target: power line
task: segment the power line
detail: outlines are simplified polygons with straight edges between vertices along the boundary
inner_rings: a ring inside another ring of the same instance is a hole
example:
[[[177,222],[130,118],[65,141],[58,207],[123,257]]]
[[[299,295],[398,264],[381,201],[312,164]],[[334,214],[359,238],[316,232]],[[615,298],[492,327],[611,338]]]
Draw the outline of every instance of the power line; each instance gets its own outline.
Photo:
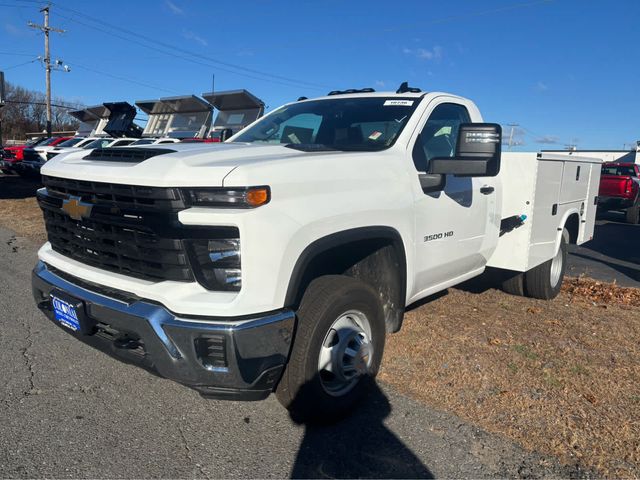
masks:
[[[101,26],[89,25],[79,20],[75,17],[60,16],[66,19],[85,26],[142,46],[146,48],[158,51],[164,54],[209,67],[214,66],[219,69],[231,73],[263,81],[283,84],[286,86],[294,86],[298,87],[302,86],[319,90],[332,87],[316,83],[295,79],[288,77],[273,74],[231,63],[222,61],[186,50],[161,41],[115,25],[110,24],[101,19],[97,19],[79,11],[63,6],[58,7],[97,24]],[[141,39],[146,43],[119,35],[112,31],[104,30],[103,26],[119,31],[129,36]],[[168,52],[166,48],[180,53],[180,55],[172,52]],[[164,49],[155,46],[160,44]],[[259,75],[266,78],[255,77]],[[231,68],[239,71],[229,70]],[[153,43],[149,46],[147,43]],[[226,67],[226,69],[219,65]]]
[[[36,62],[38,60],[36,57],[35,59],[24,62],[11,66],[7,67],[2,70],[6,71],[9,70],[22,66],[32,63]]]
[[[41,102],[23,101],[9,100],[5,100],[5,103],[21,104],[38,105],[47,105],[46,102]],[[80,105],[74,105],[76,106],[59,104],[52,103],[51,106],[53,107],[67,109],[71,110],[80,108]]]
[[[102,71],[71,61],[69,63],[75,67],[101,75],[116,79],[122,81],[157,90],[166,92],[168,93],[177,94],[181,93],[176,91],[167,89],[159,86],[146,83],[130,78],[123,77],[119,76],[106,72]]]
[[[213,67],[226,72],[251,78],[262,81],[267,81],[280,84],[286,86],[299,88],[302,87],[320,90],[322,89],[312,87],[333,88],[328,86],[313,83],[272,74],[225,62],[201,55],[195,54],[189,51],[120,27],[108,23],[101,19],[89,16],[82,12],[57,4],[55,6],[63,10],[68,11],[85,18],[92,22],[100,24],[100,26],[92,25],[81,21],[74,17],[69,17],[58,13],[58,16],[92,29],[100,31],[104,33],[164,54],[187,61],[205,66],[209,68]],[[155,45],[150,45],[115,33],[101,27],[104,26],[123,32],[127,35],[141,38],[143,41],[152,43]],[[154,44],[158,44],[165,47],[183,53],[181,55],[159,48]],[[239,70],[243,70],[251,73],[245,73],[236,71],[221,67],[218,64]],[[255,75],[259,75],[271,78],[262,78]],[[33,0],[31,3],[42,3]],[[205,61],[200,61],[195,59],[202,59]],[[17,0],[20,1],[29,1],[27,0]],[[50,5],[54,5],[51,1]]]
[[[24,53],[8,52],[0,51],[0,55],[22,56],[35,57],[37,57],[37,54]]]

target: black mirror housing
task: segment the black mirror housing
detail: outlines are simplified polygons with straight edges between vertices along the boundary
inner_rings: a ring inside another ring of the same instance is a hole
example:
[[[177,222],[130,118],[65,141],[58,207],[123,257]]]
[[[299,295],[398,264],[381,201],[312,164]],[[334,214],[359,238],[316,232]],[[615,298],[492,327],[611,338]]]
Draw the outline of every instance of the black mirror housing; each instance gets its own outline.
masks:
[[[501,126],[497,124],[485,123],[468,123],[460,125],[459,129],[455,155],[453,158],[435,158],[430,161],[429,173],[438,174],[452,174],[456,176],[496,176],[500,170],[502,134]]]

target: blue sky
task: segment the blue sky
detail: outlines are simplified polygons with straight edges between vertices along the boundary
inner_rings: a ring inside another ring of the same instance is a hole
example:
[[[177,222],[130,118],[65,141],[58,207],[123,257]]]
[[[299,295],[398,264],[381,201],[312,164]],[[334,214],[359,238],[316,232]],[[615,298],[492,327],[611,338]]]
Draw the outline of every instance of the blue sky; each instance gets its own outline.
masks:
[[[71,0],[56,0],[51,7],[51,25],[68,30],[64,35],[51,34],[52,56],[71,66],[71,73],[53,73],[53,93],[88,104],[125,100],[129,101],[210,91],[214,73],[216,90],[247,88],[273,108],[303,95],[313,97],[340,88],[373,87],[377,90],[395,90],[403,80],[429,91],[446,91],[469,97],[477,103],[487,121],[520,124],[515,138],[524,144],[516,149],[562,148],[572,142],[580,148],[619,149],[640,139],[638,80],[640,76],[638,26],[640,3],[636,0],[461,0],[349,1],[345,0],[289,1],[264,0],[225,2],[181,0],[87,2]],[[41,3],[33,0],[0,0],[0,66],[9,82],[44,91],[44,71],[38,61],[19,66],[43,53],[43,35],[27,27],[28,20],[42,24]]]

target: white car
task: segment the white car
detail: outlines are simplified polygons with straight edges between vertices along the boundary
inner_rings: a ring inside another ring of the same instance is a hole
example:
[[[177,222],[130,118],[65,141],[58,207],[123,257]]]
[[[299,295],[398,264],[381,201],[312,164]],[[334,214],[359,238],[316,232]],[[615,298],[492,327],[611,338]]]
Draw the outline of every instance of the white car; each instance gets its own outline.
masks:
[[[535,153],[501,153],[501,126],[485,123],[473,101],[446,93],[425,93],[404,84],[396,92],[348,91],[291,103],[269,113],[221,144],[174,144],[168,147],[95,150],[91,155],[72,153],[52,159],[42,169],[44,188],[37,193],[49,234],[32,277],[35,302],[51,321],[77,338],[122,360],[143,366],[216,399],[257,400],[275,392],[280,402],[300,417],[332,417],[348,411],[365,394],[381,363],[386,335],[401,329],[405,306],[479,275],[491,266],[502,274],[506,291],[547,300],[558,295],[566,267],[567,244],[588,242],[593,236],[601,159]]]
[[[130,144],[130,146],[151,145],[167,144],[180,142],[180,139],[176,138],[161,137],[163,138],[141,138]]]
[[[139,139],[133,138],[93,137],[95,138],[86,138],[72,146],[63,147],[59,148],[53,147],[49,149],[38,151],[40,158],[36,160],[26,160],[22,161],[20,167],[22,171],[28,174],[38,173],[41,167],[48,161],[62,153],[66,153],[97,149],[98,148],[120,147],[129,145]]]

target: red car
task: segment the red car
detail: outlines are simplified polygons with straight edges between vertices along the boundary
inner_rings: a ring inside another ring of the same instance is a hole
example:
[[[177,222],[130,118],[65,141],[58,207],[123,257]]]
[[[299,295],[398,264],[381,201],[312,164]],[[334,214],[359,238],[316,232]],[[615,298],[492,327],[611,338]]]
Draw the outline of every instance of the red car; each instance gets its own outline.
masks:
[[[640,223],[640,169],[639,165],[632,163],[604,163],[602,166],[598,200],[598,208],[605,211],[613,210],[624,211],[626,214],[627,223],[636,224]]]
[[[62,142],[67,140],[72,137],[51,137],[49,138],[41,138],[27,143],[23,145],[12,146],[4,147],[4,150],[2,158],[0,162],[0,168],[2,172],[7,174],[12,173],[17,173],[15,170],[15,164],[25,159],[25,150],[28,151],[34,147],[39,146],[54,146]]]

